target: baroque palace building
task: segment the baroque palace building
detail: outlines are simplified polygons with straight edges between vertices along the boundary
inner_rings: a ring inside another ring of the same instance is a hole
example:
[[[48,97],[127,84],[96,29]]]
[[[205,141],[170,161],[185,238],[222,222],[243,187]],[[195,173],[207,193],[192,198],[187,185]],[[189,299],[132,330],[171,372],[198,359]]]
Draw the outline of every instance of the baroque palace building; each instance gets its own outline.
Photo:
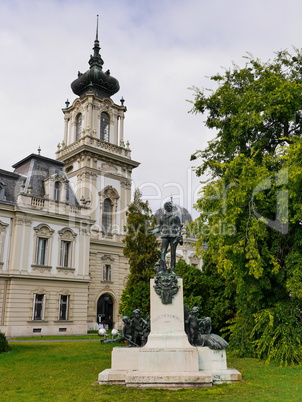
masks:
[[[126,210],[131,198],[131,170],[140,164],[132,159],[129,144],[124,142],[124,117],[126,110],[123,98],[118,106],[110,97],[119,90],[119,82],[111,76],[109,70],[104,72],[97,32],[92,55],[89,61],[90,69],[84,73],[78,73],[78,78],[71,84],[73,92],[78,96],[71,105],[68,101],[63,109],[65,125],[63,142],[58,146],[56,161],[34,153],[14,165],[14,172],[0,171],[0,330],[8,336],[30,335],[34,333],[45,335],[85,333],[94,327],[103,315],[110,329],[119,322],[118,309],[119,300],[127,278],[128,270],[127,260],[124,256],[122,238],[126,221]]]
[[[90,69],[78,75],[71,85],[73,92],[78,96],[71,105],[68,101],[63,111],[65,124],[64,139],[57,149],[56,160],[44,157],[40,153],[32,154],[15,164],[13,172],[0,170],[0,330],[8,336],[55,335],[60,333],[73,334],[84,334],[90,329],[96,329],[99,321],[103,318],[109,329],[122,326],[118,312],[119,300],[128,276],[128,262],[123,253],[123,235],[126,222],[126,211],[131,199],[131,171],[140,164],[132,159],[129,144],[124,142],[124,119],[126,108],[122,97],[118,106],[110,97],[119,91],[119,82],[107,72],[103,71],[103,62],[100,52],[97,30],[93,51],[89,61]],[[193,250],[194,239],[187,239],[182,254],[186,260],[197,267],[200,263]]]

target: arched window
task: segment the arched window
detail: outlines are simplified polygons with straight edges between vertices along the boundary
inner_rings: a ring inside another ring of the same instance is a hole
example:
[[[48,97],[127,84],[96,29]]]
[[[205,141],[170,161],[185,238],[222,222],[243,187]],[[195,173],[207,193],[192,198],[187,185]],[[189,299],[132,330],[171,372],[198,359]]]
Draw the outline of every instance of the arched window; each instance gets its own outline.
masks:
[[[106,198],[103,203],[102,218],[102,228],[104,233],[107,234],[111,233],[112,227],[112,207],[111,200],[108,198]]]
[[[82,115],[80,112],[76,117],[76,140],[80,139],[81,134],[82,130]]]
[[[110,119],[108,113],[102,111],[101,116],[100,135],[100,139],[103,141],[109,142],[109,127]]]
[[[61,183],[58,181],[57,180],[54,184],[54,200],[56,201],[60,201],[60,197]]]

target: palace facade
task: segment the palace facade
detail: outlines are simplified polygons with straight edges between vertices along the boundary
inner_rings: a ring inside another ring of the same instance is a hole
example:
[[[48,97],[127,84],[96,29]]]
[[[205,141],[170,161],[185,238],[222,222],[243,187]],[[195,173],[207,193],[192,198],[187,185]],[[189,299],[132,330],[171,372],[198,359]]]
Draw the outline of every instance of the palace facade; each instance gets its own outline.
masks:
[[[109,329],[121,326],[118,308],[120,297],[127,280],[128,263],[123,254],[123,238],[127,207],[131,199],[131,171],[140,164],[132,159],[129,143],[124,141],[124,121],[126,110],[123,97],[118,106],[110,97],[120,90],[118,80],[112,77],[109,70],[104,72],[97,32],[92,53],[89,60],[89,69],[84,73],[80,73],[70,86],[77,97],[71,105],[67,100],[64,110],[64,138],[58,149],[55,159],[46,158],[38,151],[13,165],[14,172],[0,170],[0,331],[10,337],[17,336],[72,334],[84,334],[90,329],[97,329],[97,324],[103,317]],[[181,252],[183,257],[197,267],[200,263],[193,250],[194,239],[187,239],[185,248]]]

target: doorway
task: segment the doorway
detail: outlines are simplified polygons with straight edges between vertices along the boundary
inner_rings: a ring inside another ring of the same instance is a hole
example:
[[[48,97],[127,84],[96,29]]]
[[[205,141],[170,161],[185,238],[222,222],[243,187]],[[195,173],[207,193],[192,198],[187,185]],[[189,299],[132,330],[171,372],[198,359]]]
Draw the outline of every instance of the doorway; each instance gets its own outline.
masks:
[[[111,295],[107,293],[105,293],[99,297],[97,305],[97,321],[98,323],[102,321],[105,325],[105,328],[109,329],[113,329],[114,322],[113,321],[113,307],[114,303],[113,299]]]

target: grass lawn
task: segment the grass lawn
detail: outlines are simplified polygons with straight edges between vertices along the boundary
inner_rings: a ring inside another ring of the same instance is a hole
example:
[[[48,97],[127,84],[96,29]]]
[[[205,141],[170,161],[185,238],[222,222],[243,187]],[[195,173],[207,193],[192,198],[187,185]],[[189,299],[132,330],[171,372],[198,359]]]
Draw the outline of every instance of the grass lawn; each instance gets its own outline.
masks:
[[[104,386],[94,385],[97,380],[98,373],[106,368],[110,368],[110,360],[112,345],[103,345],[98,342],[79,342],[11,343],[12,350],[7,353],[0,354],[0,401],[7,401],[144,401],[148,400],[153,401],[169,400],[174,401],[214,401],[218,400],[233,401],[302,401],[302,370],[301,366],[282,368],[273,363],[268,365],[255,359],[243,359],[228,357],[228,366],[237,368],[243,375],[244,382],[228,385],[224,384],[210,388],[191,390],[170,391],[151,389],[127,389],[121,386]]]

